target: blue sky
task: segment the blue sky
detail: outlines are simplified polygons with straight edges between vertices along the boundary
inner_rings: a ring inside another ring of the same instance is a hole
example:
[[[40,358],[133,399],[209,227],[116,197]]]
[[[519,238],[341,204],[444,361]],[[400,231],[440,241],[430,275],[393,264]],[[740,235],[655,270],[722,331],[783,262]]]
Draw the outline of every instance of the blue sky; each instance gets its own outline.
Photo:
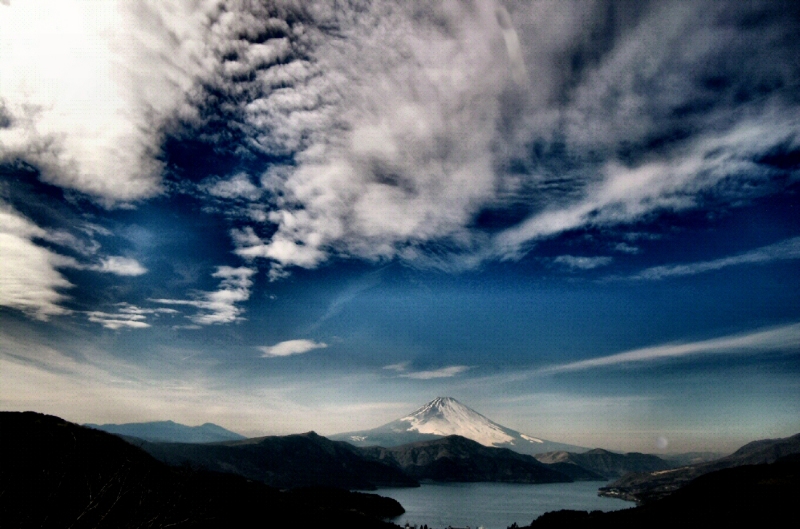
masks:
[[[0,406],[10,410],[34,409],[79,422],[124,422],[170,419],[194,425],[208,421],[251,435],[317,431],[324,434],[375,427],[405,414],[438,395],[452,396],[504,425],[538,437],[586,446],[655,452],[657,438],[668,439],[666,450],[729,450],[755,438],[786,436],[800,431],[800,80],[800,12],[794,2],[494,2],[440,1],[422,5],[399,2],[120,2],[12,0],[0,5]]]

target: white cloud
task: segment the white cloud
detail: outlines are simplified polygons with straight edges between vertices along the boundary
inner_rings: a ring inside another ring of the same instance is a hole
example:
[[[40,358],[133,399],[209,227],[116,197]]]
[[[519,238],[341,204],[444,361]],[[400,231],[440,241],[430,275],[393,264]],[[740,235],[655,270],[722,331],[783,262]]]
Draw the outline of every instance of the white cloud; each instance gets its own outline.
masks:
[[[89,2],[77,0],[24,0],[0,8],[0,101],[9,117],[10,126],[0,129],[0,160],[20,157],[38,166],[45,181],[92,195],[108,205],[149,197],[161,191],[160,133],[170,120],[180,114],[192,115],[185,103],[186,94],[203,70],[205,22],[214,2],[172,3],[145,1],[133,3],[116,0]]]
[[[583,227],[632,223],[656,212],[696,207],[699,193],[711,193],[733,201],[749,181],[770,178],[754,160],[777,147],[796,148],[799,126],[793,106],[777,93],[753,102],[729,101],[703,87],[702,73],[731,52],[730,28],[716,16],[732,6],[710,8],[702,2],[618,10],[616,17],[604,17],[601,4],[549,3],[517,4],[507,10],[493,1],[476,6],[444,1],[434,6],[371,4],[356,16],[320,1],[308,12],[340,32],[337,40],[309,28],[302,37],[291,35],[292,46],[304,44],[315,60],[298,59],[257,72],[263,94],[247,104],[244,121],[258,145],[269,154],[295,152],[294,166],[266,171],[261,183],[277,196],[267,222],[278,229],[268,237],[237,238],[238,254],[247,259],[264,258],[274,263],[273,278],[282,277],[287,266],[314,268],[334,254],[377,260],[399,258],[419,264],[456,268],[474,267],[487,259],[520,257],[538,240]],[[501,207],[508,201],[529,204],[531,216],[494,236],[475,228],[475,216],[484,208]],[[762,76],[792,82],[792,70],[753,58],[755,71],[746,84]],[[556,132],[566,159],[531,158],[531,144],[554,145]],[[710,109],[677,120],[674,116],[708,98]],[[618,153],[623,145],[647,151],[621,163]],[[506,167],[521,160],[528,173],[512,175]],[[773,53],[760,47],[745,55],[754,57]],[[644,147],[662,137],[666,138],[658,149]],[[585,66],[565,66],[572,56]],[[681,136],[681,127],[693,126],[691,134]],[[766,25],[762,32],[787,30]]]
[[[262,357],[283,357],[293,355],[306,353],[313,350],[328,347],[328,344],[305,339],[296,339],[281,342],[275,345],[259,347],[263,354]]]
[[[197,295],[198,299],[191,300],[171,299],[152,299],[153,302],[170,305],[182,305],[197,307],[201,311],[189,318],[197,325],[206,325],[230,323],[241,319],[241,313],[245,310],[235,304],[249,300],[250,294],[250,289],[253,283],[251,277],[256,273],[255,269],[243,267],[235,268],[221,265],[211,277],[221,278],[220,286],[218,290],[211,292],[203,292]]]
[[[613,259],[611,257],[603,256],[590,257],[582,256],[563,255],[555,258],[553,262],[559,265],[572,269],[583,270],[587,270],[605,266],[611,263]]]
[[[208,193],[216,197],[230,199],[237,199],[242,198],[250,200],[256,200],[262,196],[264,190],[254,185],[246,174],[239,173],[228,179],[214,179],[205,184],[205,188]]]
[[[267,258],[279,268],[290,266],[314,267],[336,252],[373,260],[397,257],[411,247],[435,240],[459,247],[472,245],[470,232],[465,228],[482,204],[493,199],[496,175],[492,166],[493,122],[499,118],[498,98],[511,79],[506,48],[492,1],[471,7],[450,1],[434,6],[380,3],[365,9],[358,18],[325,4],[315,4],[311,11],[319,20],[341,29],[343,39],[313,41],[314,63],[297,60],[287,66],[270,68],[261,78],[266,84],[278,76],[291,79],[289,87],[264,91],[264,96],[249,104],[247,120],[263,149],[275,153],[296,150],[297,166],[287,171],[265,175],[264,184],[280,194],[274,210],[268,220],[279,228],[270,238],[242,243],[237,253],[246,258]],[[443,31],[436,21],[447,20],[449,31]]]
[[[47,320],[50,316],[66,314],[71,312],[61,305],[68,298],[61,291],[74,286],[57,271],[59,267],[74,266],[74,261],[36,244],[33,239],[44,239],[48,236],[46,231],[4,204],[0,203],[0,305],[20,310],[38,319]]]
[[[662,345],[637,349],[602,357],[558,365],[537,370],[536,374],[548,374],[577,371],[623,364],[648,362],[701,354],[734,354],[746,352],[764,352],[797,349],[800,345],[800,323],[758,331],[687,343]]]
[[[770,87],[792,87],[797,77],[796,52],[791,43],[794,26],[770,18],[749,28],[730,25],[761,5],[718,2],[653,3],[614,8],[595,2],[370,2],[357,8],[336,2],[125,1],[28,0],[0,7],[0,117],[0,160],[21,158],[37,166],[47,182],[91,194],[108,205],[150,197],[162,191],[162,135],[179,121],[202,125],[197,108],[214,113],[222,127],[218,138],[242,137],[223,147],[247,162],[252,179],[238,172],[207,183],[208,195],[242,202],[242,217],[268,226],[234,238],[242,258],[270,260],[272,279],[283,277],[290,266],[314,268],[335,254],[377,261],[397,258],[431,266],[470,268],[488,259],[518,258],[539,240],[581,227],[631,223],[661,210],[695,208],[699,192],[734,200],[737,188],[770,176],[754,160],[777,147],[798,148],[797,106],[781,88],[743,102],[738,97]],[[493,236],[475,224],[478,213],[519,204],[529,211],[528,219]],[[729,89],[709,89],[710,72],[729,81]],[[259,170],[250,168],[264,154],[271,160]]]
[[[586,186],[580,200],[561,206],[551,207],[531,217],[520,224],[502,232],[494,238],[495,251],[507,258],[514,258],[529,248],[532,242],[574,229],[589,226],[617,225],[632,222],[660,210],[681,210],[697,206],[696,197],[701,191],[709,191],[725,180],[741,180],[742,184],[751,179],[758,180],[764,178],[763,172],[753,160],[760,154],[781,145],[800,146],[797,134],[799,124],[793,115],[782,114],[775,107],[754,118],[742,120],[738,125],[721,133],[713,132],[695,138],[683,149],[656,161],[649,161],[634,167],[623,166],[616,162],[607,162],[603,168],[599,182]]]
[[[800,259],[800,237],[796,237],[737,255],[708,261],[685,264],[656,266],[645,270],[635,275],[632,279],[657,280],[667,277],[671,277],[693,275],[729,267],[750,264],[763,264],[779,260]]]
[[[407,371],[410,362],[406,361],[407,362],[402,362],[394,364],[387,365],[382,368],[388,370],[399,372],[403,372]]]
[[[126,303],[119,303],[117,311],[112,313],[100,311],[90,311],[86,313],[89,321],[100,324],[104,327],[109,329],[116,330],[127,328],[134,329],[149,328],[151,325],[146,321],[149,315],[154,315],[169,314],[173,315],[179,313],[176,310],[163,308],[159,309],[148,309],[142,308]]]
[[[421,380],[426,380],[442,378],[448,378],[456,376],[469,370],[472,366],[457,365],[432,370],[404,372],[400,375],[402,377]]]
[[[144,267],[135,259],[119,256],[111,256],[101,259],[101,264],[88,267],[89,269],[101,272],[110,273],[122,276],[137,276],[145,274],[148,270]]]

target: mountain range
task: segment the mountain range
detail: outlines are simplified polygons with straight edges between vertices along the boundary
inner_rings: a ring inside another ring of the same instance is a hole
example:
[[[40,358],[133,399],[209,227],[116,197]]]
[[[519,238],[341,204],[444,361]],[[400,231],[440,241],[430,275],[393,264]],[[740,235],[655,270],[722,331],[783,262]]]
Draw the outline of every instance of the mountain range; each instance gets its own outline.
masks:
[[[226,464],[237,460],[220,459],[219,472],[208,472],[194,464],[166,465],[120,437],[33,412],[0,412],[0,518],[4,527],[84,528],[165,527],[208,529],[252,525],[254,521],[303,527],[342,526],[354,529],[388,529],[398,527],[382,520],[404,512],[396,501],[372,495],[325,488],[295,488],[287,492],[265,485],[262,480],[233,475]],[[800,491],[800,434],[788,438],[757,441],[714,463],[635,475],[666,476],[702,473],[690,482],[682,481],[673,493],[650,494],[640,507],[608,513],[568,511],[550,512],[531,523],[535,529],[559,528],[650,527],[779,526],[793,517]],[[208,444],[152,443],[137,438],[136,443],[146,446],[211,448],[237,446],[257,457],[267,447],[285,447],[276,457],[291,458],[285,462],[290,473],[320,464],[321,473],[333,472],[322,459],[304,461],[310,452],[297,448],[306,444],[335,458],[350,453],[357,459],[344,459],[343,467],[369,462],[426,479],[448,480],[462,472],[461,480],[482,473],[499,481],[515,481],[521,476],[539,483],[558,477],[553,469],[529,456],[486,446],[456,435],[401,447],[361,449],[310,433],[282,438],[264,438]],[[572,453],[555,464],[577,467]],[[608,454],[598,453],[600,460],[608,459]]]
[[[256,481],[229,474],[202,472],[185,467],[169,467],[115,435],[77,425],[52,416],[31,412],[0,412],[0,526],[19,529],[38,528],[106,529],[171,527],[177,529],[210,529],[264,525],[308,527],[346,527],[352,529],[400,529],[382,519],[399,516],[404,511],[397,501],[371,494],[325,489],[298,489],[285,493]]]
[[[550,441],[516,431],[494,422],[451,397],[438,397],[408,415],[373,429],[343,433],[330,436],[332,440],[345,441],[360,447],[373,446],[392,447],[424,441],[429,441],[452,435],[456,435],[472,440],[485,446],[500,448],[507,448],[519,453],[532,455],[546,452],[557,451],[583,452],[589,449],[583,447]]]
[[[87,427],[118,435],[135,437],[149,441],[157,442],[205,443],[247,439],[246,437],[211,423],[206,423],[199,426],[188,426],[168,420],[164,421],[117,424],[83,424]]]
[[[538,461],[551,465],[558,465],[557,469],[563,472],[567,470],[567,464],[592,472],[606,480],[620,477],[628,473],[658,471],[673,468],[671,463],[655,455],[638,453],[631,453],[621,454],[598,448],[582,453],[576,453],[563,451],[551,452],[534,456]]]
[[[160,461],[175,466],[182,466],[209,471],[231,473],[281,489],[316,486],[323,486],[354,490],[374,490],[379,487],[390,487],[419,486],[418,482],[404,473],[395,466],[365,456],[355,447],[347,443],[332,441],[313,432],[283,436],[270,436],[237,441],[198,444],[182,443],[155,443],[130,439],[134,443]]]
[[[573,481],[572,477],[538,461],[530,455],[521,454],[505,448],[487,447],[470,439],[455,434],[443,438],[404,445],[397,447],[366,447],[359,450],[366,456],[399,468],[408,475],[422,481],[451,482],[471,482],[542,483],[565,482]]]

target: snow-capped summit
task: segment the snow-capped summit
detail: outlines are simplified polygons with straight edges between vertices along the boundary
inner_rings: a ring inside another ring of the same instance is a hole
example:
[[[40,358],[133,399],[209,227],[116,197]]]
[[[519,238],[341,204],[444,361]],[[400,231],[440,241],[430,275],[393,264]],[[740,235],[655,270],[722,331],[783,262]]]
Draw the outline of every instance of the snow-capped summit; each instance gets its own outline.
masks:
[[[508,434],[503,427],[450,397],[438,397],[409,415],[394,422],[408,423],[406,430],[443,436],[454,435],[460,435],[476,441],[486,446],[493,446],[513,442],[514,437]]]
[[[330,439],[347,441],[358,446],[382,445],[386,447],[397,446],[408,443],[435,439],[450,435],[459,435],[487,446],[509,448],[521,453],[532,454],[560,450],[579,452],[587,450],[580,447],[547,441],[539,438],[523,434],[494,422],[451,397],[438,397],[408,415],[377,428],[370,430],[334,435]]]

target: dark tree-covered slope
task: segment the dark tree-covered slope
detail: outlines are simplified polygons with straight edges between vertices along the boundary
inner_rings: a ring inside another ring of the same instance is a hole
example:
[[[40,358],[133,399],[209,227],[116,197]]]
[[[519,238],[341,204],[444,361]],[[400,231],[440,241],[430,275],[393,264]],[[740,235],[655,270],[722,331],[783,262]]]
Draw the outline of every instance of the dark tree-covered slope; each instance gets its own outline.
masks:
[[[631,453],[621,454],[598,448],[582,453],[576,453],[561,451],[535,455],[534,457],[541,462],[548,464],[566,463],[574,465],[599,475],[606,479],[618,478],[632,472],[645,472],[665,470],[673,467],[673,465],[655,455],[638,453]]]
[[[446,482],[482,482],[538,483],[571,482],[571,477],[537,461],[533,456],[521,454],[505,448],[495,448],[487,447],[464,437],[452,435],[440,439],[409,444],[391,448],[377,447],[361,448],[362,452],[379,461],[386,462],[395,466],[416,479]]]
[[[394,500],[373,495],[321,489],[300,490],[287,493],[237,476],[172,468],[156,460],[140,449],[111,434],[82,427],[55,417],[29,412],[22,413],[0,412],[0,526],[12,528],[154,528],[159,527],[204,528],[252,527],[282,525],[302,527],[336,527],[384,528],[397,527],[378,519],[396,516],[404,511]]]
[[[800,433],[787,438],[759,440],[746,444],[731,455],[709,462],[672,469],[627,475],[606,487],[600,489],[602,495],[624,498],[642,503],[663,497],[677,490],[695,478],[714,471],[746,465],[753,465],[773,462],[782,457],[800,453]]]
[[[727,527],[790,527],[796,518],[797,501],[800,496],[800,458],[795,455],[780,459],[771,464],[747,465],[715,471],[697,478],[672,494],[641,506],[625,510],[605,513],[600,512],[562,511],[546,513],[530,524],[533,529],[593,529],[606,528],[621,529],[649,527],[692,528]]]
[[[158,459],[170,465],[187,465],[194,468],[220,472],[229,472],[279,488],[313,487],[324,486],[358,490],[373,490],[381,486],[419,486],[418,482],[393,466],[365,457],[354,447],[348,443],[332,441],[313,432],[284,436],[273,436],[210,444],[158,443],[138,442],[143,449]]]

